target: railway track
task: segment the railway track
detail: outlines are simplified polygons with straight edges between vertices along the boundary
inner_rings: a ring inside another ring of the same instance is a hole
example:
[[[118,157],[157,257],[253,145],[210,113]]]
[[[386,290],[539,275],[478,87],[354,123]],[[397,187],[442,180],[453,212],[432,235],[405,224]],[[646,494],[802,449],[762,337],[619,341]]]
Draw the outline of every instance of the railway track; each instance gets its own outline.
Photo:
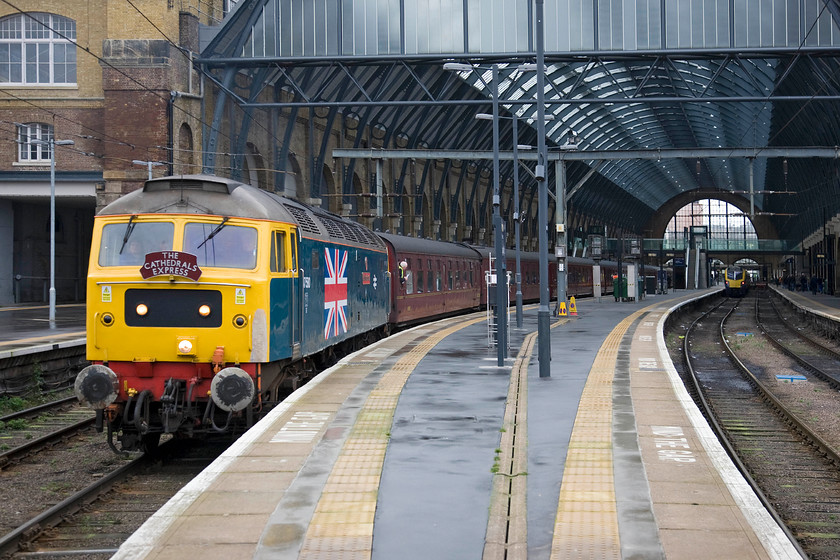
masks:
[[[145,456],[137,457],[30,519],[0,538],[0,558],[42,558],[61,557],[108,558],[115,553],[119,545],[181,488],[205,468],[228,446],[230,442],[202,444],[193,442],[171,441],[160,447],[160,454],[153,460]]]
[[[76,397],[72,396],[11,413],[0,418],[0,470],[39,450],[70,438],[93,425],[95,418],[93,411],[78,404]]]
[[[694,322],[687,330],[684,348],[686,372],[695,399],[743,472],[767,507],[807,556],[812,559],[837,558],[840,553],[836,535],[840,534],[840,460],[832,445],[814,429],[807,396],[816,392],[840,409],[840,401],[825,383],[814,376],[805,377],[807,384],[794,385],[790,380],[802,377],[801,367],[772,346],[759,327],[756,317],[756,301],[746,300],[725,300]]]

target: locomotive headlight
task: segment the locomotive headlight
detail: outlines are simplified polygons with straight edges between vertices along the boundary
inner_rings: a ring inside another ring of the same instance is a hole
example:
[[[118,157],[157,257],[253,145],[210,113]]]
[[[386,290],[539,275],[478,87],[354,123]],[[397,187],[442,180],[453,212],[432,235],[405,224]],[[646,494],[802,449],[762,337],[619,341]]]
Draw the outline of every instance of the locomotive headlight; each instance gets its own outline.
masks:
[[[178,349],[179,353],[186,354],[191,354],[193,347],[191,341],[187,340],[181,340],[178,345]]]
[[[211,309],[209,305],[204,304],[199,307],[198,311],[199,313],[202,317],[206,317],[211,313]]]
[[[137,315],[141,316],[145,316],[148,312],[148,306],[142,303],[141,303],[136,306],[135,312],[136,310]]]
[[[245,326],[247,323],[247,319],[244,315],[238,314],[233,319],[233,323],[237,328],[241,328]]]
[[[114,324],[114,318],[112,314],[110,313],[104,313],[100,318],[101,322],[106,326],[110,326]]]

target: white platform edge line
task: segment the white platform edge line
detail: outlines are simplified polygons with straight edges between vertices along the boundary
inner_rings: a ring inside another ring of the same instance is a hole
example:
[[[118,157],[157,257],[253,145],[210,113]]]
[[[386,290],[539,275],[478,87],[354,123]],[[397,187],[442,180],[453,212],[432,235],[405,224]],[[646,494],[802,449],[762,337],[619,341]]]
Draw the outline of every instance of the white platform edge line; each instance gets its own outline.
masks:
[[[657,328],[657,343],[659,352],[673,389],[701,442],[738,506],[771,557],[780,560],[801,560],[801,556],[782,530],[764,507],[725,451],[685,388],[671,360],[664,337],[664,324],[670,314],[681,306],[705,296],[705,294],[695,298],[691,298],[669,308],[660,319]]]

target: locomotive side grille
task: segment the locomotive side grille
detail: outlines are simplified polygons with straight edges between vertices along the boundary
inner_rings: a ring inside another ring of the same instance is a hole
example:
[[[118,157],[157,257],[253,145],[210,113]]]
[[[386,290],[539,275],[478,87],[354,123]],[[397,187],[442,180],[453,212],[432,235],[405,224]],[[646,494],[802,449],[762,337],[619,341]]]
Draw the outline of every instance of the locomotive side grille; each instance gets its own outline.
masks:
[[[301,230],[312,235],[321,235],[321,231],[308,212],[298,207],[287,204],[284,204],[285,208],[290,212],[298,223]]]
[[[128,326],[137,327],[195,327],[214,328],[222,325],[222,296],[219,291],[211,290],[128,289],[125,295],[125,321]],[[211,310],[208,316],[199,315],[199,308],[206,304]],[[136,310],[141,303],[149,309],[145,315],[139,315]]]

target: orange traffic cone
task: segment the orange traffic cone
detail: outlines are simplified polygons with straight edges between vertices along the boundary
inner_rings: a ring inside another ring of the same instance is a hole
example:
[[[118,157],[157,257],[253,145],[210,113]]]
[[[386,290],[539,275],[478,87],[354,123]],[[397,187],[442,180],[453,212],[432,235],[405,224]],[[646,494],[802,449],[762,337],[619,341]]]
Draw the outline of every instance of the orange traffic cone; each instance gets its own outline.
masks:
[[[576,304],[575,297],[571,295],[570,299],[570,303],[569,310],[571,316],[577,316]]]

